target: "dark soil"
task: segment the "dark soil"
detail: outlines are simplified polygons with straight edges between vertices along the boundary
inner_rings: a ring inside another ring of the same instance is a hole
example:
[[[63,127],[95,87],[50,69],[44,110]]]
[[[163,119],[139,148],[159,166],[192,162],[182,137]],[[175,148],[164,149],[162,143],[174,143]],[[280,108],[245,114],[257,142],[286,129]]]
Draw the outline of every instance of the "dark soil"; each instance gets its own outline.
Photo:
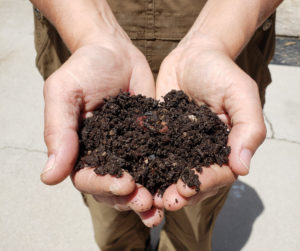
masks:
[[[230,148],[227,144],[229,129],[207,106],[198,106],[181,91],[172,91],[164,97],[164,102],[159,102],[151,98],[147,98],[141,95],[131,96],[127,93],[121,93],[116,97],[108,98],[101,107],[93,113],[93,116],[84,120],[79,131],[80,145],[80,154],[74,170],[78,170],[84,167],[96,167],[94,171],[100,175],[110,174],[121,178],[124,169],[130,173],[138,184],[142,184],[153,194],[158,191],[162,195],[166,188],[181,178],[189,187],[194,187],[199,192],[200,184],[198,177],[192,169],[194,168],[201,173],[203,167],[208,167],[215,163],[221,166],[228,163],[228,156],[230,152]]]

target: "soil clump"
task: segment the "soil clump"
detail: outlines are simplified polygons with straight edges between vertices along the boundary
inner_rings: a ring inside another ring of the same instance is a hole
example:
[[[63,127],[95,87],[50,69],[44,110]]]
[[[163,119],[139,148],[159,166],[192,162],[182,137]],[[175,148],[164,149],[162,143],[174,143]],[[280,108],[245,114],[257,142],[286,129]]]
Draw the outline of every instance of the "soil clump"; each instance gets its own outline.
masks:
[[[176,182],[180,178],[190,187],[194,187],[198,192],[200,188],[200,182],[198,177],[192,169],[196,169],[200,174],[203,167],[208,167],[213,164],[223,165],[228,163],[228,156],[230,152],[230,148],[227,144],[229,129],[206,105],[198,106],[181,91],[172,90],[164,98],[164,102],[159,102],[151,98],[147,98],[141,95],[132,96],[128,93],[121,93],[117,96],[108,98],[100,108],[93,112],[93,116],[82,121],[79,132],[80,148],[79,157],[74,169],[77,170],[86,167],[95,167],[94,171],[100,175],[110,174],[120,178],[124,170],[131,174],[136,183],[142,184],[153,194],[158,192],[162,195],[167,187]]]

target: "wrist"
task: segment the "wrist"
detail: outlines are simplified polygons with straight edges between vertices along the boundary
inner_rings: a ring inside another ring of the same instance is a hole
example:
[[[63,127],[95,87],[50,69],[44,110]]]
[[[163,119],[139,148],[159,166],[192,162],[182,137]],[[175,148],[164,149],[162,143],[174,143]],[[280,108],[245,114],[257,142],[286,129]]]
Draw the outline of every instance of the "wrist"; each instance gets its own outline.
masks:
[[[81,32],[77,32],[78,36],[74,37],[74,39],[64,39],[64,40],[71,52],[73,52],[82,47],[90,45],[98,45],[105,48],[113,50],[116,44],[116,40],[118,45],[131,43],[131,40],[128,38],[126,33],[121,30],[116,29],[111,27],[105,27],[105,28],[97,26],[93,27],[93,29],[90,25],[88,31],[84,28]]]
[[[246,45],[251,38],[255,31],[262,23],[265,19],[271,15],[282,0],[276,0],[272,1],[266,0],[241,1],[235,0],[221,1],[217,0],[209,0],[206,4],[188,33],[184,39],[185,40],[195,41],[199,40],[200,44],[203,41],[210,41],[208,44],[215,46],[228,55],[231,59],[235,59]]]
[[[203,25],[196,22],[189,32],[187,34],[182,41],[182,43],[187,45],[200,47],[200,46],[204,49],[210,49],[215,50],[221,52],[229,57],[233,60],[235,60],[250,39],[256,28],[254,22],[249,22],[242,25],[235,25],[235,27],[232,27],[232,31],[229,30],[230,25],[224,23],[219,26],[213,22],[212,23],[208,22]]]
[[[196,34],[187,34],[187,36],[183,38],[181,42],[179,43],[178,48],[186,49],[188,48],[197,51],[199,50],[204,51],[214,51],[219,52],[226,55],[231,58],[235,56],[231,56],[232,52],[231,52],[223,41],[214,36],[209,35],[202,33],[198,33]]]
[[[109,46],[110,41],[115,38],[118,39],[130,41],[127,35],[120,26],[116,20],[109,6],[105,0],[101,1],[95,0],[31,0],[32,2],[55,27],[69,49],[72,53],[82,46],[93,44],[100,44]]]
[[[85,21],[79,23],[77,27],[74,27],[74,31],[71,31],[67,34],[62,34],[62,38],[66,40],[66,44],[69,45],[71,51],[74,51],[79,48],[83,46],[94,44],[98,44],[104,47],[111,48],[115,41],[118,41],[118,43],[123,43],[132,42],[128,36],[118,23],[108,5],[106,1],[102,1],[103,6],[97,11],[95,10],[89,10],[86,16],[80,18]]]

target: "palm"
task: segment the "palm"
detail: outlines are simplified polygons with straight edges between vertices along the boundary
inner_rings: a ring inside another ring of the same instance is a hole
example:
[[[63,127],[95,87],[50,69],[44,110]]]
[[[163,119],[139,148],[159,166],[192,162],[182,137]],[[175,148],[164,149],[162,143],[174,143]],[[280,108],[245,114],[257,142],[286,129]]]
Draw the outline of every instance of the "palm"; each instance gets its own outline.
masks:
[[[199,104],[206,104],[215,112],[220,114],[227,113],[225,106],[226,99],[235,94],[234,92],[238,92],[239,87],[235,83],[243,84],[247,77],[230,59],[215,51],[201,51],[198,53],[192,52],[191,55],[186,55],[188,52],[184,51],[187,59],[177,63],[179,60],[177,53],[171,54],[171,58],[166,61],[162,68],[159,78],[160,78],[157,84],[157,96],[163,95],[171,89],[181,89],[189,96]],[[174,74],[173,78],[165,79],[164,74],[166,71],[180,73],[178,74]],[[170,69],[172,66],[174,69]]]
[[[136,83],[140,77],[137,73],[137,67],[147,69],[147,64],[136,50],[138,63],[132,65],[129,59],[131,55],[127,52],[117,55],[110,50],[109,49],[97,46],[92,46],[79,49],[52,77],[53,81],[59,82],[64,91],[70,92],[82,99],[82,111],[85,112],[92,111],[103,102],[103,98],[115,95],[121,91],[128,91],[130,90],[139,93],[143,90],[145,95],[154,95],[154,91],[152,83],[152,77],[150,72],[146,72],[146,80],[142,81],[147,84],[141,88]]]

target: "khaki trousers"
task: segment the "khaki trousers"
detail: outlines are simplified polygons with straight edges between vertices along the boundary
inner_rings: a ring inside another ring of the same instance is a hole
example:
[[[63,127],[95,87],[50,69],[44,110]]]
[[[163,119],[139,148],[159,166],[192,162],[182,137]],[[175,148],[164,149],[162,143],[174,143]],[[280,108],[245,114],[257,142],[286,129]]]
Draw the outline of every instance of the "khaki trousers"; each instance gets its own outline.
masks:
[[[143,52],[147,59],[154,75],[158,73],[159,67],[165,56],[173,49],[188,30],[206,1],[190,0],[158,0],[154,1],[128,0],[110,0],[109,2],[116,17],[121,25],[129,35],[136,46]],[[166,212],[166,222],[162,231],[158,250],[163,251],[183,250],[194,251],[211,251],[211,240],[213,227],[217,216],[223,205],[230,188],[226,186],[214,196],[207,199],[195,206],[185,208],[175,212]],[[125,212],[119,212],[95,201],[91,195],[84,195],[85,201],[90,211],[94,228],[95,238],[102,251],[114,251],[144,250],[149,237],[149,229],[144,226],[137,215],[131,211]],[[268,68],[268,64],[273,56],[275,44],[275,29],[274,25],[275,15],[272,15],[257,31],[251,40],[237,59],[236,63],[258,83],[262,105],[264,104],[265,89],[272,80]],[[35,9],[35,44],[37,52],[36,65],[45,80],[68,59],[70,54],[54,27]]]
[[[166,220],[160,236],[158,251],[194,251],[204,251],[211,250],[211,242],[213,227],[217,216],[224,204],[230,187],[221,188],[217,195],[213,196],[194,206],[189,206],[175,212],[165,211]],[[149,239],[150,233],[149,228],[145,227],[138,216],[133,211],[120,212],[101,203],[96,202],[91,195],[84,194],[85,201],[90,211],[93,223],[95,238],[102,251],[130,251],[137,250],[141,251],[145,250],[146,244]]]

